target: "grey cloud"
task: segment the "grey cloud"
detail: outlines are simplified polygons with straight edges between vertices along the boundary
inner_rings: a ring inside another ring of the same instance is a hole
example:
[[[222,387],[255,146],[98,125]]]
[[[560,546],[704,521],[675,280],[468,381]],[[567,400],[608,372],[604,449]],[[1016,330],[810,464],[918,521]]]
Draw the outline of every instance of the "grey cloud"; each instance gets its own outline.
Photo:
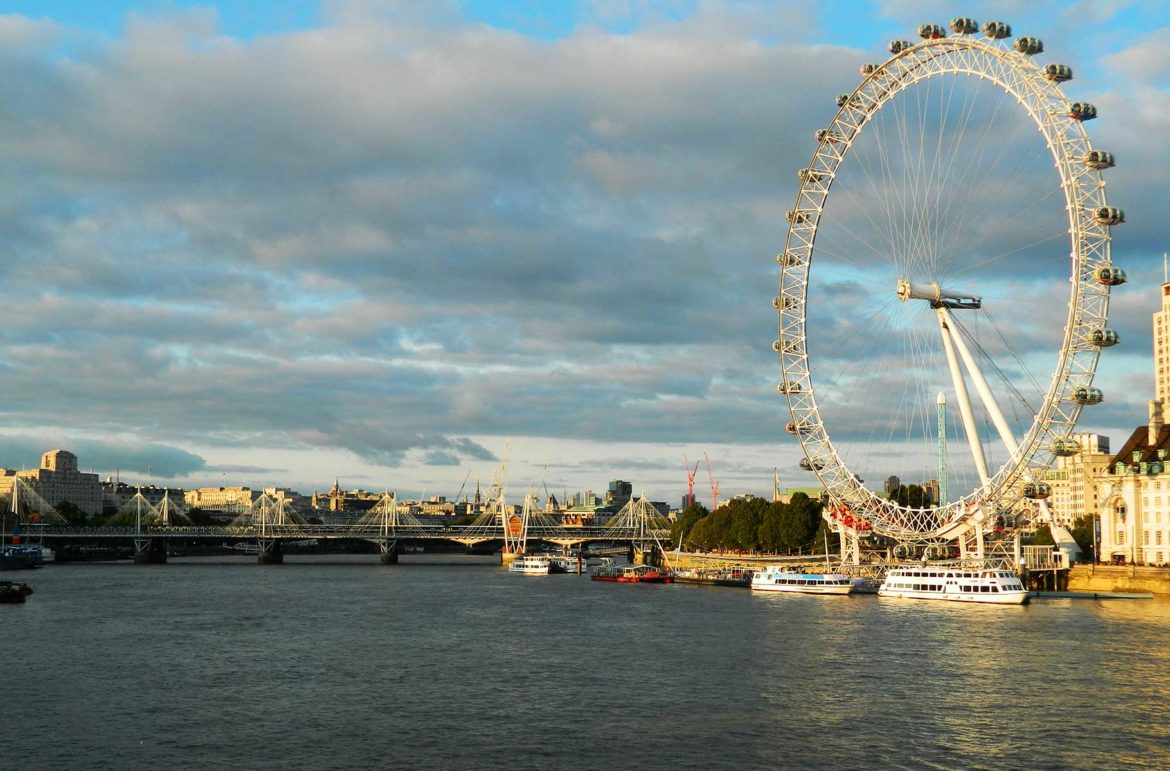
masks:
[[[0,160],[20,171],[21,185],[0,190],[0,236],[13,246],[5,259],[5,325],[0,331],[0,374],[15,425],[80,425],[202,445],[335,449],[386,466],[495,459],[465,435],[573,437],[607,441],[775,441],[787,418],[775,392],[775,264],[800,169],[813,151],[812,133],[832,117],[834,96],[856,84],[857,66],[874,52],[760,40],[794,38],[780,19],[751,31],[746,17],[706,10],[709,32],[696,22],[620,36],[588,31],[548,43],[458,23],[447,13],[402,21],[402,7],[336,10],[337,26],[246,41],[223,38],[208,15],[135,18],[125,40],[79,45],[68,60],[51,56],[51,39],[33,35],[9,46],[0,26],[0,57],[19,74],[0,83]],[[1158,200],[1141,144],[1115,128],[1129,168],[1109,178],[1130,200]],[[1019,309],[1018,351],[1051,349],[1053,329],[1026,325],[1028,309]],[[1156,217],[1138,207],[1134,235],[1119,252],[1156,241]],[[856,213],[866,205],[865,189],[840,187],[839,212]],[[826,331],[848,328],[828,302],[812,310]],[[1161,109],[1147,104],[1141,126],[1165,128]],[[840,287],[842,303],[864,296],[855,277]],[[999,188],[973,192],[977,205]]]

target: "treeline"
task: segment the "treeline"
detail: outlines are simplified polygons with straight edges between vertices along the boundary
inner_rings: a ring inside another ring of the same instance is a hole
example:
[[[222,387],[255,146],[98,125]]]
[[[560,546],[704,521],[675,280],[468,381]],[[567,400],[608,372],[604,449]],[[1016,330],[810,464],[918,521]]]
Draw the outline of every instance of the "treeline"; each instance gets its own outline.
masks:
[[[711,513],[700,504],[693,504],[679,515],[671,531],[671,544],[690,550],[757,551],[776,553],[824,549],[822,530],[826,525],[821,517],[821,503],[802,493],[794,493],[789,503],[771,502],[757,498],[732,500]],[[836,546],[834,540],[829,539],[830,547]]]

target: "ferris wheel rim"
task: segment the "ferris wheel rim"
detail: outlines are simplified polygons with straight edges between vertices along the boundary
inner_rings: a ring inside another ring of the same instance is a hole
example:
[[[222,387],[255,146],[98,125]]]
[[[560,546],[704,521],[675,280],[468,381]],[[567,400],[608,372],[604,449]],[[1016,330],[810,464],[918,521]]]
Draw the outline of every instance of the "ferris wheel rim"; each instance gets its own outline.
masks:
[[[781,290],[776,300],[780,334],[774,346],[781,362],[780,392],[787,398],[792,430],[799,440],[809,469],[822,481],[834,506],[844,507],[879,532],[909,541],[935,537],[944,530],[983,520],[992,499],[996,508],[1016,506],[1022,495],[1012,492],[1054,460],[1045,442],[1067,436],[1075,426],[1082,404],[1071,397],[1077,388],[1090,388],[1101,347],[1086,342],[1093,331],[1106,328],[1109,292],[1091,279],[1098,269],[1111,266],[1108,228],[1086,214],[1106,205],[1100,170],[1086,167],[1076,155],[1094,150],[1082,122],[1069,116],[1072,103],[1031,57],[1002,45],[963,35],[928,40],[900,50],[880,65],[873,65],[863,81],[844,100],[829,126],[818,134],[818,146],[802,176],[783,252],[777,259],[781,266]],[[807,294],[817,232],[836,174],[863,128],[893,97],[929,78],[960,75],[974,75],[989,81],[1018,100],[1045,139],[1058,171],[1064,206],[1069,218],[1070,292],[1067,323],[1055,370],[1018,453],[999,466],[987,484],[931,510],[930,516],[879,497],[857,480],[833,445],[817,404],[807,348]]]

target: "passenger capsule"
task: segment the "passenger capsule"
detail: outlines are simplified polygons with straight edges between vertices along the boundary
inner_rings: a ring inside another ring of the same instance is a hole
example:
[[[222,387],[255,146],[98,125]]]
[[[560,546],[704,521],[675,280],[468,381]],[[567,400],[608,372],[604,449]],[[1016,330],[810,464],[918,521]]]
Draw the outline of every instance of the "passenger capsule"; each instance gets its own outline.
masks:
[[[1012,33],[1010,25],[1006,23],[998,21],[988,21],[983,26],[982,31],[985,36],[992,39],[1000,40],[1011,37]]]
[[[1084,102],[1073,102],[1069,108],[1068,117],[1081,122],[1094,119],[1097,115],[1097,110],[1095,106],[1090,103]]]
[[[807,212],[803,210],[789,210],[785,215],[786,220],[792,224],[803,224],[809,222],[809,217]]]
[[[1037,38],[1029,36],[1021,36],[1015,41],[1014,46],[1015,50],[1025,55],[1034,55],[1044,52],[1044,47],[1042,41]]]
[[[1045,78],[1051,82],[1062,83],[1073,79],[1073,71],[1068,65],[1062,64],[1049,64],[1044,67],[1043,72]]]
[[[843,139],[840,135],[834,134],[827,129],[819,129],[814,134],[814,139],[818,142],[824,142],[833,143],[843,141]]]
[[[1115,156],[1111,153],[1106,151],[1094,150],[1090,150],[1083,156],[1082,161],[1089,167],[1100,170],[1115,167]]]
[[[775,340],[772,345],[773,351],[778,353],[783,350],[783,340]]]
[[[1053,439],[1049,445],[1049,449],[1056,457],[1071,457],[1077,455],[1080,451],[1080,446],[1078,442],[1072,439],[1064,437]]]
[[[918,29],[919,36],[927,40],[945,38],[947,33],[942,26],[935,24],[922,24]]]
[[[798,305],[798,301],[795,297],[778,295],[773,300],[774,307],[778,310],[790,310]]]
[[[860,70],[862,76],[868,77],[878,70],[879,65],[870,63],[861,65]]]
[[[795,421],[789,421],[786,425],[786,431],[790,434],[796,435],[806,433],[810,430],[807,425],[802,423],[798,425]]]
[[[1125,283],[1127,279],[1125,271],[1119,268],[1111,267],[1099,267],[1094,272],[1094,277],[1100,284],[1108,286],[1117,286]]]
[[[978,29],[978,25],[975,20],[967,17],[956,17],[951,20],[949,24],[950,29],[956,34],[965,35],[975,33]]]
[[[1104,348],[1116,345],[1120,342],[1119,336],[1114,330],[1106,328],[1101,328],[1093,330],[1086,335],[1086,341],[1093,345]]]
[[[799,462],[799,467],[803,470],[807,471],[820,470],[824,469],[824,464],[821,460],[811,461],[807,458],[802,458]]]
[[[1111,226],[1125,223],[1125,215],[1123,210],[1115,207],[1099,207],[1093,210],[1093,220],[1099,224]]]
[[[1093,405],[1100,404],[1103,400],[1103,394],[1098,388],[1078,387],[1074,392],[1073,399],[1077,404],[1084,405]]]
[[[912,47],[913,43],[903,40],[891,40],[888,45],[888,49],[890,53],[896,55]]]
[[[819,182],[824,178],[824,174],[821,172],[813,170],[809,168],[803,168],[797,172],[798,179],[803,182]]]
[[[788,267],[793,266],[797,266],[803,264],[803,258],[796,254],[790,251],[786,251],[777,255],[776,262],[780,265]]]
[[[784,395],[799,393],[802,391],[801,384],[796,382],[783,381],[777,385],[777,393]]]
[[[1027,498],[1037,500],[1046,499],[1051,496],[1051,488],[1047,483],[1041,482],[1028,482],[1023,487],[1023,495]]]

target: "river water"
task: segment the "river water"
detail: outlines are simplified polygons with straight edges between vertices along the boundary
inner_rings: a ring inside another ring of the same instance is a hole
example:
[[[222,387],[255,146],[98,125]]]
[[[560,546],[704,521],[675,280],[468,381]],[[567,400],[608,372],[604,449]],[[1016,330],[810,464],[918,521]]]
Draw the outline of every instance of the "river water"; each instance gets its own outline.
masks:
[[[377,768],[466,769],[1061,768],[1170,767],[1170,600],[1043,600],[1024,607],[983,607],[861,596],[845,597],[767,596],[740,589],[684,585],[617,585],[575,576],[512,576],[482,557],[410,555],[398,566],[380,566],[374,556],[287,557],[283,566],[259,566],[253,557],[172,560],[169,565],[91,564],[51,565],[26,577],[37,591],[24,606],[0,606],[0,769]]]

